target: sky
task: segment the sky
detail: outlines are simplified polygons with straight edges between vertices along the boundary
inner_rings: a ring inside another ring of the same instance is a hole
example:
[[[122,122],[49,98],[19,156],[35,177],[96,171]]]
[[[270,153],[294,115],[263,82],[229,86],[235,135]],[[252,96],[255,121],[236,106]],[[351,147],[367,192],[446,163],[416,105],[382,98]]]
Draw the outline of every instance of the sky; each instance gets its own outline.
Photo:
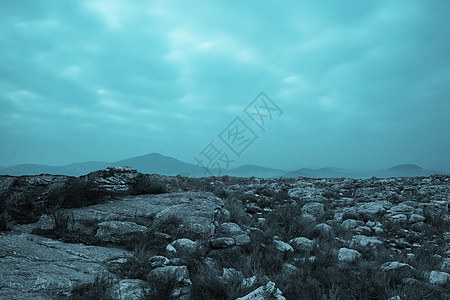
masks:
[[[15,1],[0,0],[0,166],[28,163],[58,165],[87,161],[114,161],[155,152],[195,164],[200,157],[204,163],[227,159],[230,169],[247,163],[291,170],[303,167],[338,167],[357,170],[385,169],[396,165],[410,163],[429,169],[450,171],[450,1],[442,0],[356,1],[125,1],[103,0],[79,1]]]

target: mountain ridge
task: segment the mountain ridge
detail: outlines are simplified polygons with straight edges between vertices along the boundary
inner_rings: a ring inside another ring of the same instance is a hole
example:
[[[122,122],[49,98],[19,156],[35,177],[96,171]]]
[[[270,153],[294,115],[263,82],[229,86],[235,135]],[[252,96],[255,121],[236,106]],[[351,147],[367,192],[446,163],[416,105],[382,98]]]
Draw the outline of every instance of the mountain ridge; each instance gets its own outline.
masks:
[[[210,170],[212,174],[206,174],[204,168],[196,165],[184,162],[175,158],[163,155],[159,153],[150,153],[113,162],[97,161],[91,161],[69,164],[61,166],[56,166],[33,164],[21,164],[8,167],[0,167],[0,175],[10,175],[14,176],[48,174],[75,176],[79,176],[109,167],[122,166],[126,166],[134,168],[142,173],[174,176],[179,174],[187,177],[191,176],[196,177],[215,175],[219,173],[218,170]],[[357,172],[341,168],[334,167],[312,168],[302,168],[289,171],[252,164],[246,164],[235,168],[226,170],[221,170],[221,175],[226,175],[238,177],[259,177],[263,178],[278,177],[340,178],[344,177],[353,178],[386,177],[405,177],[428,176],[435,174],[450,174],[447,172],[432,170],[427,170],[415,164],[405,164],[399,165],[383,170],[368,172]]]

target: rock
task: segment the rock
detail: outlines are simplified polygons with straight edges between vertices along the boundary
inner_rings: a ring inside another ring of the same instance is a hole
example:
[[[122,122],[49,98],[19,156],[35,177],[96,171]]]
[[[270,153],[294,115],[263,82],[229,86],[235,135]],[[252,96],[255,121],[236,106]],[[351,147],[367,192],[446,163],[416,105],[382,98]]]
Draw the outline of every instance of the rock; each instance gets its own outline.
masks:
[[[165,249],[167,252],[171,253],[175,253],[177,252],[176,248],[169,244],[168,244]]]
[[[392,221],[397,222],[406,222],[407,218],[407,215],[403,214],[392,214],[394,215],[390,215],[389,217]]]
[[[235,245],[235,241],[233,238],[229,237],[220,237],[218,238],[211,238],[209,241],[210,245],[212,249],[221,249],[228,248]]]
[[[444,258],[442,262],[440,267],[441,271],[448,272],[450,272],[450,258]]]
[[[287,243],[286,243],[282,241],[274,240],[274,244],[276,249],[281,252],[283,253],[286,252],[290,252],[294,251],[293,247]]]
[[[329,225],[324,223],[320,223],[315,226],[313,230],[317,236],[319,236],[323,238],[327,238],[329,239],[334,237],[334,233],[333,228]]]
[[[409,219],[409,222],[412,223],[423,222],[425,219],[425,217],[421,215],[417,214],[412,214]]]
[[[434,270],[435,271],[431,271],[429,278],[429,282],[433,284],[440,285],[444,285],[449,282],[450,282],[450,274],[445,272],[442,272]]]
[[[410,214],[414,211],[414,207],[411,206],[404,203],[400,203],[400,204],[394,206],[390,208],[387,212],[389,214]]]
[[[386,208],[389,208],[393,205],[388,201],[374,201],[376,202],[371,202],[362,204],[357,207],[357,212],[361,214],[362,215],[373,217],[378,214],[384,214],[386,210]]]
[[[238,224],[229,222],[231,223],[224,223],[220,225],[219,229],[219,233],[224,235],[229,236],[236,235],[244,233]]]
[[[354,229],[358,226],[358,221],[353,219],[347,219],[343,221],[341,225],[343,229],[348,230],[348,231]]]
[[[137,279],[123,279],[111,287],[111,296],[113,299],[124,300],[139,300],[143,299],[145,293],[148,289],[147,284],[145,281]]]
[[[313,241],[305,237],[298,237],[290,240],[289,243],[295,250],[300,251],[304,251],[308,252],[312,250],[313,246]]]
[[[235,245],[240,246],[249,244],[251,241],[250,237],[247,234],[243,233],[244,234],[241,234],[233,236],[234,242],[235,240]]]
[[[377,238],[372,236],[357,235],[352,238],[352,244],[357,245],[361,247],[368,247],[366,246],[374,247],[378,245],[382,245],[384,243],[378,239]]]
[[[286,300],[286,298],[282,296],[282,295],[281,291],[277,288],[276,287],[274,282],[269,281],[265,286],[262,286],[250,293],[245,296],[235,299],[238,300],[273,300]]]
[[[236,281],[237,280],[242,282],[242,281],[244,278],[244,276],[242,272],[237,270],[233,268],[223,268],[223,272],[221,276],[219,276],[220,280],[227,285],[231,285],[235,283]]]
[[[80,177],[80,178],[92,183],[92,185],[101,190],[112,192],[129,192],[136,178],[139,174],[135,169],[127,167],[110,167],[103,170],[101,170],[89,173],[88,175]]]
[[[380,268],[383,271],[389,271],[402,269],[405,270],[414,270],[414,268],[408,264],[399,262],[398,261],[394,261],[392,262],[387,262],[383,264]]]
[[[248,289],[252,287],[255,283],[257,279],[257,277],[255,276],[253,276],[249,278],[244,278],[241,283],[241,288],[244,289]]]
[[[155,268],[167,266],[170,262],[171,261],[167,258],[163,256],[151,256],[153,257],[149,258],[149,262],[152,268]]]
[[[189,278],[189,274],[188,270],[186,266],[167,266],[163,267],[157,268],[151,271],[147,275],[147,281],[153,284],[153,286],[157,288],[161,286],[161,284],[165,284],[173,288],[171,295],[171,299],[189,299],[188,296],[189,296],[192,283]]]
[[[340,248],[338,254],[338,260],[341,262],[352,262],[361,257],[363,255],[357,251],[352,249],[344,248]]]
[[[126,221],[107,221],[98,224],[99,229],[97,230],[96,237],[103,241],[110,242],[121,242],[129,240],[132,236],[143,232],[148,229],[145,226],[139,225],[134,222]]]
[[[0,271],[0,299],[48,299],[48,293],[57,292],[63,290],[67,291],[77,284],[92,283],[99,273],[111,275],[107,269],[104,262],[110,261],[115,258],[124,258],[132,256],[130,252],[118,249],[95,246],[87,246],[80,244],[69,244],[25,233],[20,235],[9,233],[1,233],[0,238],[0,260],[1,264]]]
[[[424,226],[424,222],[416,222],[418,223],[414,223],[410,225],[410,229],[417,232],[423,231],[422,230]]]
[[[189,239],[185,238],[181,238],[176,240],[169,244],[176,249],[176,252],[191,253],[195,253],[197,248],[197,243]]]
[[[302,211],[305,214],[311,215],[317,219],[323,216],[324,212],[324,207],[322,203],[308,203],[303,206]]]

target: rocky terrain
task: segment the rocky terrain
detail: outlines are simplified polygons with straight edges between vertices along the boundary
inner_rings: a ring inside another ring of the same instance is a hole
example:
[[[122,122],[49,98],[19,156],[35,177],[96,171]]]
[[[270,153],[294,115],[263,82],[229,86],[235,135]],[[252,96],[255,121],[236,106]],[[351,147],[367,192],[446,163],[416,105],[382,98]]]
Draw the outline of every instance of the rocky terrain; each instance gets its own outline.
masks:
[[[450,299],[450,219],[448,211],[450,199],[450,176],[442,175],[408,178],[333,179],[289,178],[274,179],[223,177],[190,178],[178,176],[144,175],[131,168],[114,167],[79,177],[48,175],[26,176],[0,176],[0,299],[396,299]]]

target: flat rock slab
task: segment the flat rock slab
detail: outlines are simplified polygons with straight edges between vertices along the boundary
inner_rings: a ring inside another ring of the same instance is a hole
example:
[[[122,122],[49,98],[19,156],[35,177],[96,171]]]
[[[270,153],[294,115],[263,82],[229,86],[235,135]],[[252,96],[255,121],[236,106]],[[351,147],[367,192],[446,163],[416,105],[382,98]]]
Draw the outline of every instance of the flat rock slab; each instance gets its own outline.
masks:
[[[118,249],[78,244],[69,244],[25,233],[21,234],[7,233],[1,233],[0,238],[0,299],[51,299],[53,294],[62,291],[68,291],[76,284],[92,282],[98,273],[108,273],[102,262],[114,258],[132,256],[128,251]]]

